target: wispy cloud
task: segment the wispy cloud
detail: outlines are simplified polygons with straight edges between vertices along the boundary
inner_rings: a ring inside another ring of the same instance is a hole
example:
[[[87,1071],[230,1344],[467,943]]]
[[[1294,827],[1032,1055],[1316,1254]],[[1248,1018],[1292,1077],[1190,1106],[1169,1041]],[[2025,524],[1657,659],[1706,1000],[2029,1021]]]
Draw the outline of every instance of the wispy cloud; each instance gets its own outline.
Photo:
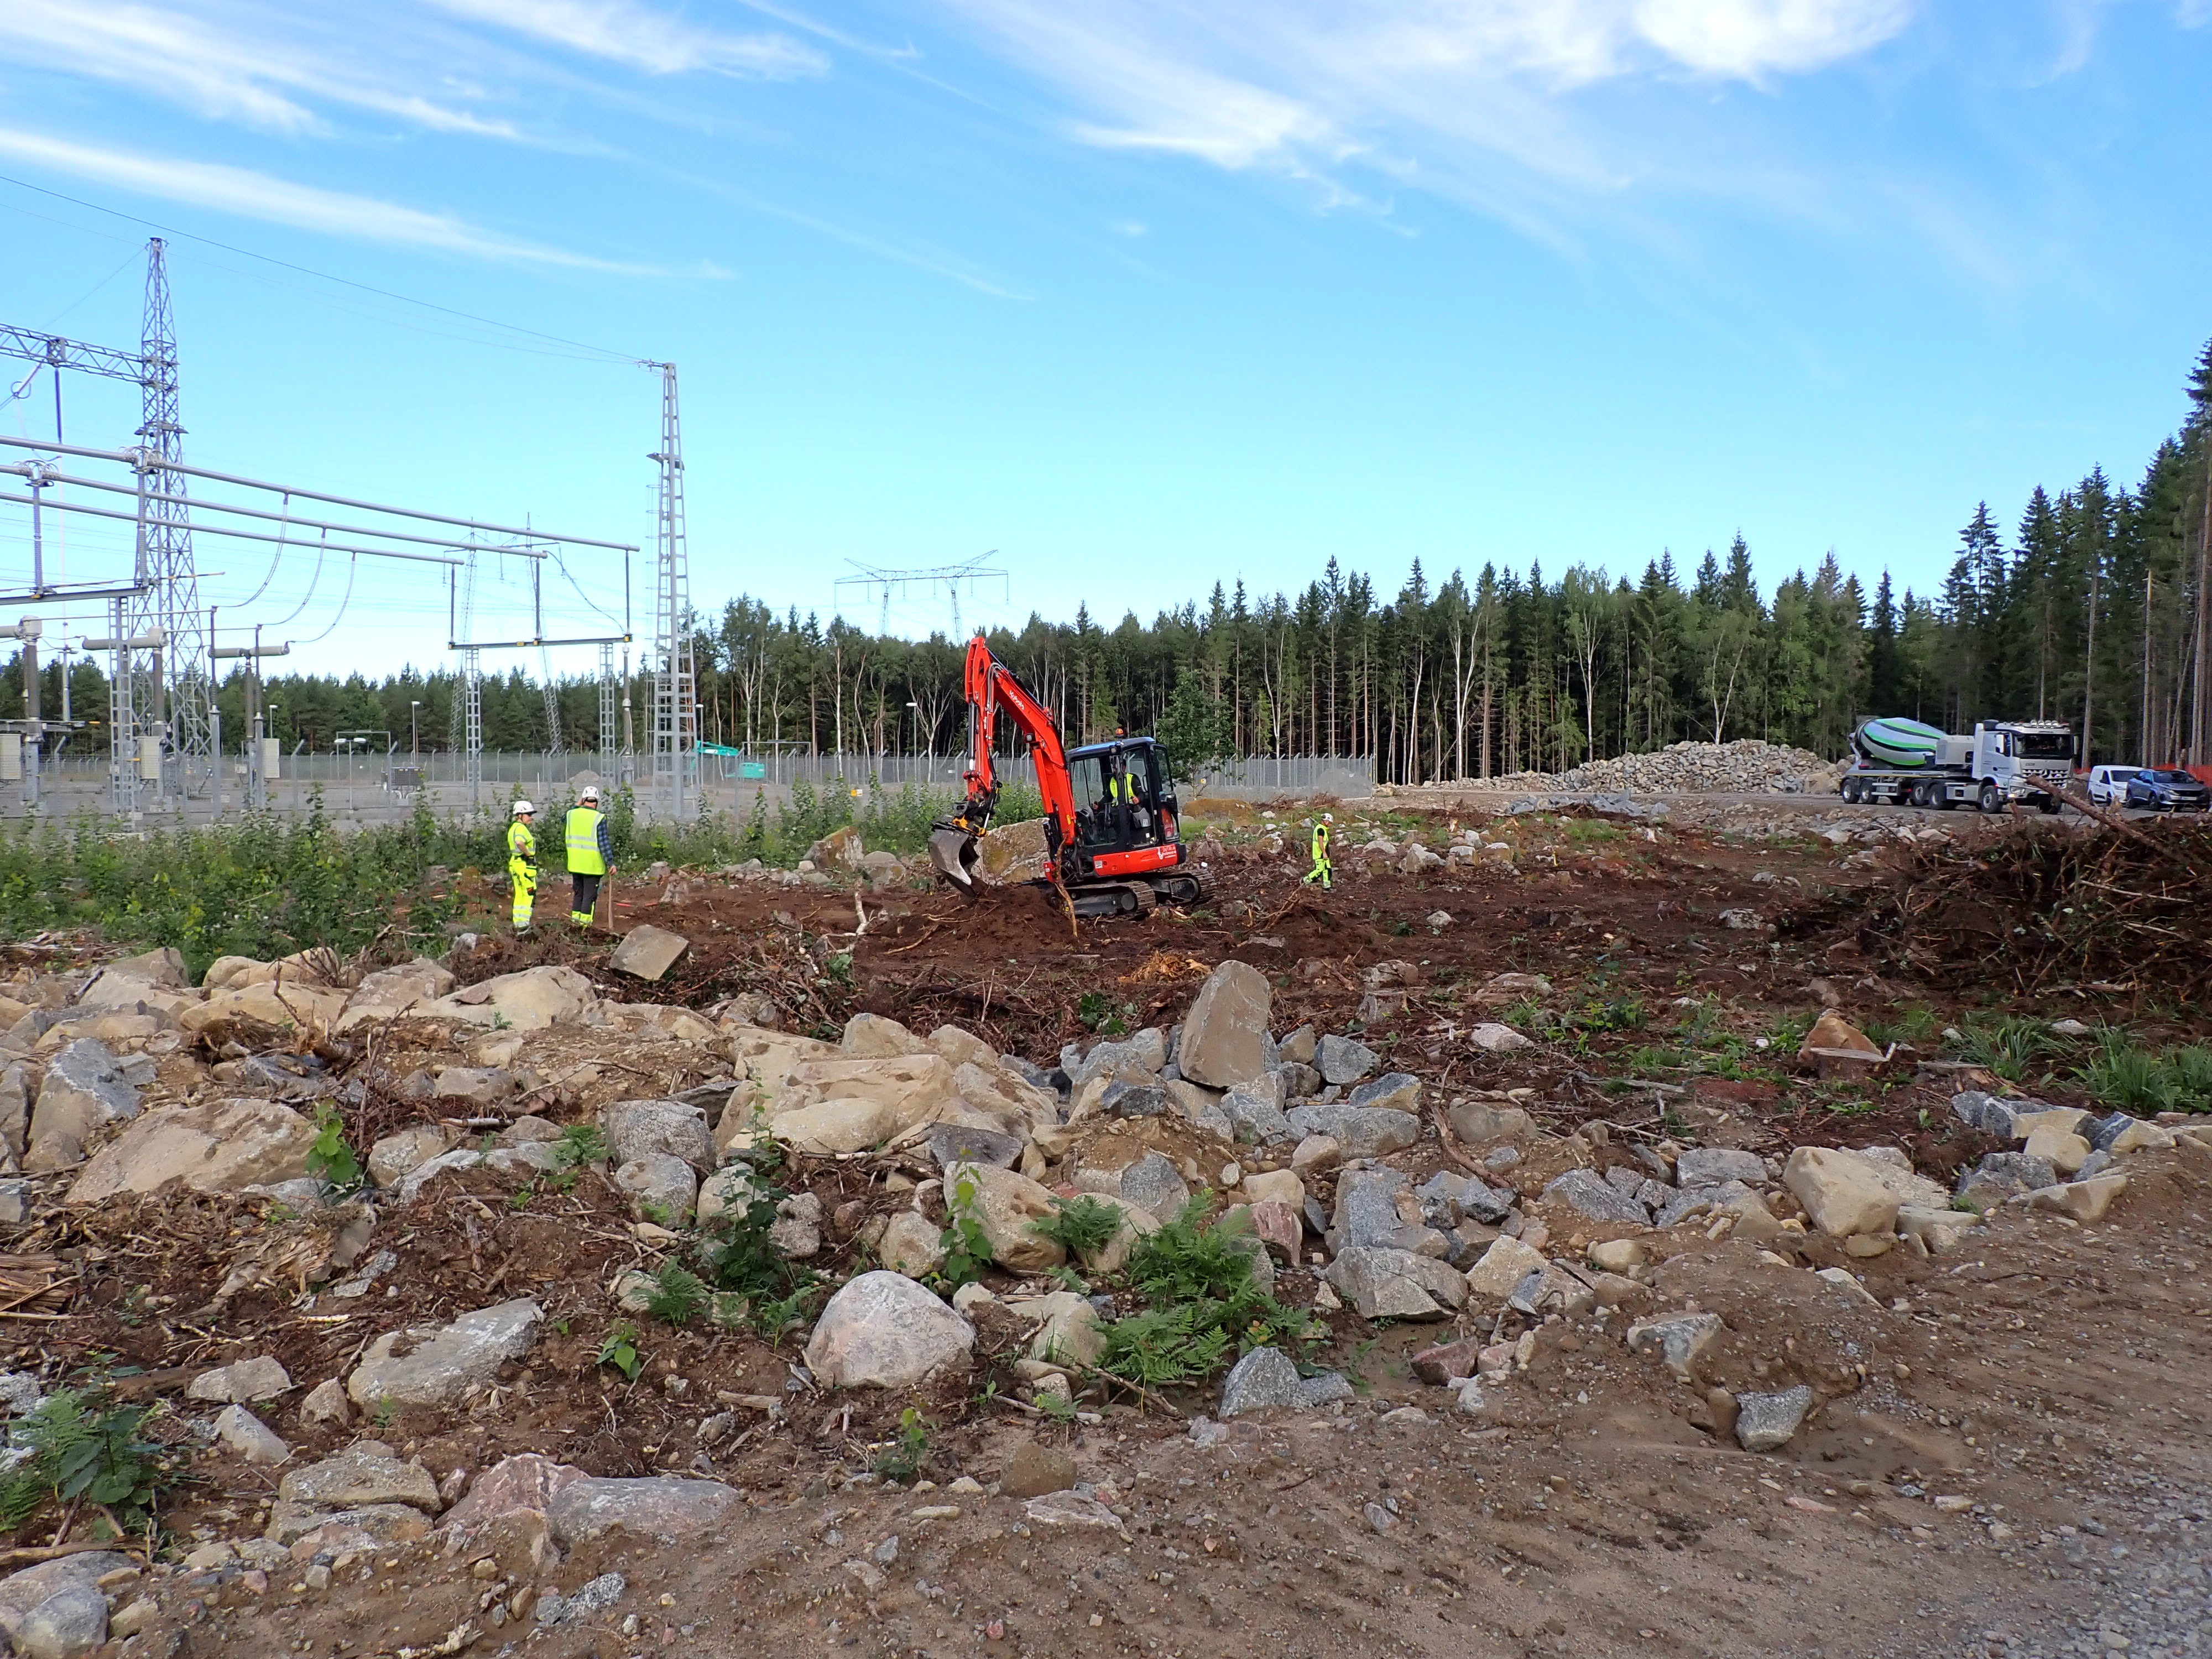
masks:
[[[94,147],[41,134],[0,128],[0,156],[153,198],[214,210],[246,218],[355,240],[442,251],[491,260],[634,275],[667,275],[659,269],[605,260],[499,234],[459,218],[367,197],[319,189],[252,170]]]
[[[946,0],[1002,52],[1063,88],[1073,103],[1066,131],[1082,143],[1183,154],[1231,169],[1266,168],[1328,182],[1330,201],[1358,200],[1362,193],[1337,181],[1355,164],[1395,187],[1428,188],[1480,198],[1507,216],[1542,216],[1537,201],[1556,187],[1608,192],[1657,162],[1585,117],[1577,96],[1607,83],[1763,86],[1854,59],[1895,36],[1911,22],[1915,0],[1376,0],[1351,7],[1310,0]]]
[[[236,18],[213,21],[178,10],[97,0],[9,0],[1,11],[11,45],[36,48],[55,66],[67,71],[137,88],[210,117],[289,133],[313,129],[319,119],[306,100],[334,103],[386,114],[427,129],[501,137],[516,137],[511,126],[405,90],[384,86],[319,54],[280,44],[270,30]]]
[[[659,76],[702,71],[761,78],[787,78],[823,74],[829,64],[819,51],[777,33],[739,33],[701,27],[674,15],[623,0],[430,0],[433,3],[456,15],[495,26],[582,54]]]

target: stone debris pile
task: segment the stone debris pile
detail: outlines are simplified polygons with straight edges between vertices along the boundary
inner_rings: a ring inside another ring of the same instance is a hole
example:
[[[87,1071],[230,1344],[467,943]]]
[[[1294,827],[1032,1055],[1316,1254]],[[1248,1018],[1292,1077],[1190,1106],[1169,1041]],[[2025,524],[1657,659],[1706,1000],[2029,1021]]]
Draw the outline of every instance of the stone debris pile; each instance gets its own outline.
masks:
[[[1519,793],[1606,792],[1833,793],[1849,763],[1828,761],[1809,750],[1747,738],[1721,744],[1684,740],[1656,750],[1588,762],[1562,773],[1521,772],[1489,778],[1415,786],[1378,786],[1376,793],[1416,798],[1425,790]]]

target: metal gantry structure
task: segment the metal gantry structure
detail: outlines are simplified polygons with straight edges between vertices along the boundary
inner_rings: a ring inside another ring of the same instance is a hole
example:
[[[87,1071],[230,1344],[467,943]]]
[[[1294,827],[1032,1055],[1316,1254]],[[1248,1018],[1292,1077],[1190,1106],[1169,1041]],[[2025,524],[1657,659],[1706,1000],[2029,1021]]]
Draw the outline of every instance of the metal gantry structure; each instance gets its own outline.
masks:
[[[920,588],[933,596],[941,587],[949,599],[951,610],[951,639],[956,646],[964,644],[960,604],[963,584],[973,596],[975,583],[996,578],[1006,592],[1008,572],[988,563],[998,555],[994,549],[960,564],[927,568],[891,569],[848,560],[857,574],[836,579],[833,592],[840,598],[848,591],[858,590],[864,598],[877,597],[880,601],[878,635],[889,634],[890,606],[895,592],[903,599]]]
[[[207,797],[220,806],[222,733],[214,700],[216,659],[246,659],[257,684],[259,659],[288,653],[289,643],[264,643],[256,625],[252,647],[216,647],[214,612],[201,607],[192,538],[210,535],[328,554],[407,560],[447,567],[450,580],[449,646],[459,658],[455,722],[474,801],[483,787],[482,653],[532,647],[538,652],[553,750],[562,747],[549,647],[588,644],[599,646],[599,757],[630,781],[623,758],[635,752],[630,718],[629,558],[639,547],[393,507],[196,468],[184,460],[175,325],[162,239],[149,240],[142,339],[135,353],[0,324],[0,353],[54,372],[57,430],[53,442],[0,436],[0,447],[33,452],[21,462],[0,461],[0,483],[21,479],[27,493],[0,492],[0,503],[30,508],[33,577],[27,591],[0,594],[0,605],[107,604],[108,636],[82,641],[110,660],[110,785],[115,810],[135,817],[152,801],[163,808]],[[661,380],[662,422],[658,450],[655,629],[650,811],[678,818],[698,809],[698,715],[676,368],[650,362]],[[542,565],[563,546],[620,551],[625,556],[622,632],[549,639],[544,623]],[[54,513],[133,524],[132,570],[127,581],[57,584],[46,580],[42,529]],[[60,428],[62,370],[127,381],[141,387],[143,413],[136,447],[119,451],[64,444]],[[477,640],[471,630],[476,559],[491,551],[529,558],[532,573],[532,629],[528,639]],[[249,713],[246,801],[266,805],[274,744],[255,709]],[[293,510],[295,497],[414,523],[410,530],[302,517]],[[282,495],[281,512],[187,492],[189,478]],[[27,798],[35,799],[40,721],[33,694],[23,732],[5,734],[32,751]],[[125,465],[130,483],[114,483],[64,470],[62,456]],[[23,641],[25,665],[35,663],[40,622],[28,617],[0,635]],[[131,499],[106,507],[51,495],[55,487]],[[320,532],[313,544],[295,539],[304,530]]]
[[[698,808],[698,714],[684,508],[684,489],[676,366],[657,362],[662,380],[661,441],[652,458],[660,469],[657,522],[655,651],[652,721],[651,790],[654,810],[675,823]]]

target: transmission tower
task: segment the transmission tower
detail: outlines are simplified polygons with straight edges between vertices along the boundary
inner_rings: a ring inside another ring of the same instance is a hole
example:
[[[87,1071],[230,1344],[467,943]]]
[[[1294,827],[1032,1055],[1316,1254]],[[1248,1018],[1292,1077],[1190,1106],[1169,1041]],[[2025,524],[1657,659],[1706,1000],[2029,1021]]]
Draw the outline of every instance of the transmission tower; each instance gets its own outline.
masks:
[[[858,574],[836,579],[833,587],[839,595],[849,589],[858,589],[865,599],[876,596],[880,601],[878,635],[889,634],[890,607],[895,591],[902,599],[918,588],[930,594],[941,586],[950,601],[951,639],[956,645],[964,644],[960,605],[963,584],[973,597],[976,582],[996,578],[1006,594],[1008,572],[987,564],[997,554],[994,550],[958,565],[892,570],[848,560]]]
[[[210,677],[205,613],[199,605],[183,463],[177,349],[163,240],[149,240],[142,345],[143,422],[138,431],[143,452],[142,543],[137,551],[137,578],[143,590],[125,599],[118,659],[129,690],[118,686],[115,743],[143,753],[140,740],[151,737],[175,760],[177,793],[185,799],[210,788],[214,770],[210,713]],[[149,651],[129,643],[145,638],[161,641]],[[131,728],[126,734],[121,720],[127,706]]]
[[[698,718],[689,586],[677,372],[673,363],[653,364],[662,374],[662,428],[659,449],[650,457],[659,467],[657,553],[655,648],[652,737],[652,794],[656,807],[675,822],[697,805]]]

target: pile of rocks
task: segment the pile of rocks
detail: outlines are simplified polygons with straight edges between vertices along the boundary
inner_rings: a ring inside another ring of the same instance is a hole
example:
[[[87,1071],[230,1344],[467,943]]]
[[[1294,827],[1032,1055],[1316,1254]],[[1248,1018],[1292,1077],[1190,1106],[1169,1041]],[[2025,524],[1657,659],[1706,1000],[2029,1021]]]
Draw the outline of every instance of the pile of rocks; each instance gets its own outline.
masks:
[[[1422,789],[1516,793],[1610,792],[1831,793],[1838,787],[1846,763],[1830,762],[1808,750],[1755,739],[1741,739],[1728,743],[1680,742],[1658,750],[1589,762],[1563,773],[1523,772],[1491,778],[1402,787],[1378,785],[1376,793],[1418,794]]]

